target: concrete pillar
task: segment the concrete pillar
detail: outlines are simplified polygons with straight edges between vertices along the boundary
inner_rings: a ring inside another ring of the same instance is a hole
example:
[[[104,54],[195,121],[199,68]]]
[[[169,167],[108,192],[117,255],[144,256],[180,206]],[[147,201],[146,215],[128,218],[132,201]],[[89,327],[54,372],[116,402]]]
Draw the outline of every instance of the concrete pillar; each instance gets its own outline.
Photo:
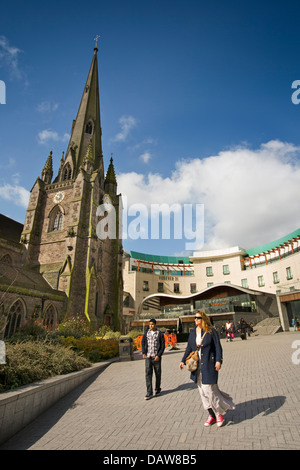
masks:
[[[284,302],[281,302],[279,297],[278,295],[276,296],[278,309],[281,324],[283,331],[289,331],[289,323],[286,305]]]

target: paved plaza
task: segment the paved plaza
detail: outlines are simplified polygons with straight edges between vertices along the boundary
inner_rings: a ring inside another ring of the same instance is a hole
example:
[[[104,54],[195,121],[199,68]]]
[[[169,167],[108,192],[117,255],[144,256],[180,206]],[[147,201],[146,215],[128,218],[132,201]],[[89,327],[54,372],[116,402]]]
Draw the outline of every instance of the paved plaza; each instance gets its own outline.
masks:
[[[169,451],[214,450],[251,450],[300,449],[300,333],[291,331],[270,336],[253,336],[244,341],[236,337],[231,344],[221,339],[224,361],[219,377],[219,388],[233,396],[236,409],[225,414],[226,424],[219,429],[215,424],[209,428],[203,426],[208,414],[202,408],[198,390],[190,379],[187,369],[179,371],[179,364],[185,347],[183,343],[178,344],[179,349],[165,352],[162,365],[162,394],[146,401],[145,394],[144,361],[139,353],[134,353],[134,361],[114,362],[103,371],[70,393],[0,447],[1,450],[161,450]]]

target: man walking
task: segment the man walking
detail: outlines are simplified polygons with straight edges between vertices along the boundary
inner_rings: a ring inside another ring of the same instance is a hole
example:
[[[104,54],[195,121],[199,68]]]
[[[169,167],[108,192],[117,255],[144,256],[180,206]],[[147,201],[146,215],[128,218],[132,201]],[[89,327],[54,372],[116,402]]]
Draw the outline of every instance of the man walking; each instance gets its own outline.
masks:
[[[146,394],[145,399],[150,399],[153,395],[152,378],[154,369],[155,375],[155,395],[159,394],[161,390],[161,358],[165,348],[165,341],[163,333],[158,329],[156,327],[156,319],[150,319],[149,324],[149,328],[144,334],[142,340],[142,353],[145,360],[145,372],[147,393]]]

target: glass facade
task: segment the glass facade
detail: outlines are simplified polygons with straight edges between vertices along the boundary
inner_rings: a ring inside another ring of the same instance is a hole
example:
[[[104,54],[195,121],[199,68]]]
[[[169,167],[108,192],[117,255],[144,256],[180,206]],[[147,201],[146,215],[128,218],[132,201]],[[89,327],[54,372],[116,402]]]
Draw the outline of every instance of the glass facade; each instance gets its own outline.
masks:
[[[213,298],[209,299],[197,300],[195,302],[195,309],[199,309],[203,311],[208,314],[220,313],[233,312],[257,312],[255,297],[249,294],[242,294],[240,295],[231,296],[225,297]]]
[[[286,302],[286,305],[289,323],[290,327],[294,326],[294,322],[297,321],[300,327],[300,300],[296,300],[294,301]]]

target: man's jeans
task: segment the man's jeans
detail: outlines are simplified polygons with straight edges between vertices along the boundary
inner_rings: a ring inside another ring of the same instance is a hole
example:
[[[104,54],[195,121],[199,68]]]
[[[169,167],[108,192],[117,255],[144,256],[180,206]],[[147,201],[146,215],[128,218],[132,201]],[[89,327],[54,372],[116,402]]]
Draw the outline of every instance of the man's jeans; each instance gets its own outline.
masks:
[[[145,372],[146,382],[147,394],[153,394],[152,379],[153,373],[153,369],[154,369],[156,381],[155,386],[155,390],[156,392],[160,392],[161,388],[161,357],[158,362],[154,360],[154,356],[150,358],[146,358],[145,361]]]

